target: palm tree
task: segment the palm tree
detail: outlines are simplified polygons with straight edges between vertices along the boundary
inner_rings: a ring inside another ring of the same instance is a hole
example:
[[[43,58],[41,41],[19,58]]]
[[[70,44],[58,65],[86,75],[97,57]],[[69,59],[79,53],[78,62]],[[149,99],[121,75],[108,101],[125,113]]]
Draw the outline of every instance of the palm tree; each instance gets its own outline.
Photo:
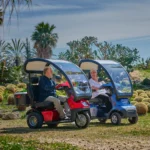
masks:
[[[37,52],[37,56],[41,58],[50,58],[52,55],[52,48],[56,47],[56,42],[57,44],[58,37],[57,33],[53,33],[53,31],[56,27],[54,25],[50,25],[47,23],[42,22],[38,24],[35,28],[35,30],[32,35],[31,38],[35,43],[34,44],[34,48],[36,48]]]
[[[25,54],[25,58],[27,59],[32,58],[36,56],[36,52],[35,49],[31,49],[30,43],[28,38],[27,37],[25,43],[24,41]]]
[[[0,27],[3,23],[3,12],[1,8],[0,11]]]
[[[5,42],[6,41],[0,40],[0,63],[4,58],[4,52],[7,46]]]
[[[32,0],[1,0],[0,2],[0,6],[2,9],[0,11],[0,25],[2,25],[3,21],[4,15],[7,9],[9,8],[9,14],[10,12],[9,17],[9,22],[11,19],[11,17],[14,11],[17,13],[18,16],[18,10],[21,4],[24,4],[28,6],[29,8],[30,4],[31,6]]]
[[[5,55],[8,59],[10,62],[10,63],[15,62],[15,65],[18,66],[19,66],[21,61],[25,54],[24,47],[23,41],[22,43],[20,39],[19,40],[15,39],[14,41],[12,38],[12,43],[8,43],[7,48],[5,51]]]
[[[5,57],[4,56],[4,52],[7,46],[5,42],[5,41],[0,40],[0,58],[1,72],[0,79],[2,79],[3,78],[4,70],[6,63]]]

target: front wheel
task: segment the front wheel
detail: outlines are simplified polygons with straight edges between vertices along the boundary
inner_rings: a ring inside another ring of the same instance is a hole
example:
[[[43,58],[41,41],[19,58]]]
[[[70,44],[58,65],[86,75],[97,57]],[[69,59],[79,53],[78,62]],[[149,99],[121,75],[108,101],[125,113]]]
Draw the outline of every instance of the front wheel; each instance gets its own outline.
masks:
[[[128,119],[129,123],[134,124],[136,124],[138,120],[138,116],[134,117],[132,117]]]
[[[90,117],[88,113],[84,112],[79,112],[81,113],[77,113],[75,120],[75,123],[78,128],[85,128],[89,125],[90,119]]]
[[[43,124],[43,117],[40,113],[32,112],[29,114],[28,115],[27,119],[27,123],[29,127],[29,128],[36,129],[37,128],[41,128]]]
[[[118,112],[114,112],[114,114],[113,112],[110,118],[111,119],[111,123],[115,125],[119,125],[121,122],[121,116]]]

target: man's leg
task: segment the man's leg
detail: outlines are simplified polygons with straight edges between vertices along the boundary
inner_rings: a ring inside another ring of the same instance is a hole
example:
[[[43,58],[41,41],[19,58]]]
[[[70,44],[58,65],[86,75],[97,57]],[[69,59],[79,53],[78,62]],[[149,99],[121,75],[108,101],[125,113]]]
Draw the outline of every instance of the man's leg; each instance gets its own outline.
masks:
[[[65,116],[65,114],[64,114],[62,106],[60,104],[60,100],[59,99],[52,96],[50,96],[46,98],[45,101],[49,101],[54,103],[54,105],[60,116],[60,118],[64,118]]]

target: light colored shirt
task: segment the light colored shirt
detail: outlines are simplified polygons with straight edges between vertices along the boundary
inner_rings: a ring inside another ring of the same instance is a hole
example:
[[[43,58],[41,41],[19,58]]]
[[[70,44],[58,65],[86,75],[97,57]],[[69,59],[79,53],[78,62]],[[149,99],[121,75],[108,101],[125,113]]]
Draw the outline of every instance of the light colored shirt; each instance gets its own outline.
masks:
[[[104,81],[98,82],[94,80],[91,78],[89,81],[91,88],[93,86],[99,88],[104,84],[106,83]],[[94,98],[101,94],[105,94],[107,91],[104,89],[99,89],[99,90],[92,92],[92,98]]]

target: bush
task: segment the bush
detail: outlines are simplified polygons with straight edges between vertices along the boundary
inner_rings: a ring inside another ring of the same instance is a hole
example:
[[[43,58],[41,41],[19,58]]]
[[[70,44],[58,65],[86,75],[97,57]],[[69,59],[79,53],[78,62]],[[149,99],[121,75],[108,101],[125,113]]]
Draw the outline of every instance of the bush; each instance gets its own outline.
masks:
[[[0,91],[4,91],[6,87],[4,86],[0,86]]]
[[[149,102],[142,102],[148,106],[148,104],[150,104]]]
[[[134,98],[138,96],[138,94],[133,94],[132,98]]]
[[[144,85],[150,85],[150,79],[146,78],[142,81],[143,86]]]
[[[147,106],[148,108],[148,112],[150,112],[150,102]]]
[[[133,94],[138,95],[138,92],[137,91],[133,91]]]
[[[6,87],[7,90],[13,93],[15,93],[16,89],[16,85],[12,84],[8,84]]]
[[[136,91],[138,94],[139,96],[141,93],[145,93],[144,90],[136,90]]]
[[[145,98],[141,101],[143,102],[147,102],[150,103],[150,98]]]
[[[17,87],[20,88],[26,89],[26,87],[27,87],[25,83],[19,83],[18,82]]]
[[[138,96],[145,98],[149,98],[148,97],[146,93],[142,93]]]
[[[0,101],[1,103],[3,99],[3,95],[0,94]]]
[[[136,97],[135,96],[134,101],[139,102],[141,102],[143,99],[143,97],[138,97],[140,96]]]
[[[130,103],[134,105],[138,102],[136,101],[131,101]]]
[[[135,104],[137,111],[138,114],[141,115],[145,115],[148,111],[148,106],[145,104],[141,102]]]
[[[15,100],[14,95],[15,94],[10,94],[7,99],[8,105],[14,105]]]
[[[148,95],[149,99],[150,97],[150,92],[146,94]]]

